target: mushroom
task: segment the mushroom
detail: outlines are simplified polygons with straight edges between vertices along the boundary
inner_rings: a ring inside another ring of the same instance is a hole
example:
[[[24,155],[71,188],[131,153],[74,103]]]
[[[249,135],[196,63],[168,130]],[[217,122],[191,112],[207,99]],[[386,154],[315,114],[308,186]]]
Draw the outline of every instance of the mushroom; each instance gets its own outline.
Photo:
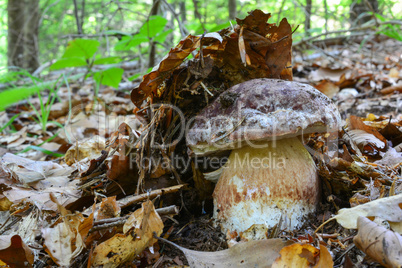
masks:
[[[223,151],[232,150],[225,165],[212,176],[221,173],[213,194],[214,202],[214,218],[220,222],[222,230],[239,233],[244,232],[255,224],[264,225],[268,228],[274,227],[284,214],[287,218],[286,225],[287,230],[293,230],[301,227],[307,215],[315,211],[320,197],[320,187],[316,167],[313,159],[300,140],[303,134],[330,132],[338,131],[340,115],[336,107],[329,98],[311,86],[296,82],[262,78],[250,80],[234,86],[223,93],[194,119],[194,123],[187,133],[187,143],[190,150],[189,154],[194,157],[209,156]]]

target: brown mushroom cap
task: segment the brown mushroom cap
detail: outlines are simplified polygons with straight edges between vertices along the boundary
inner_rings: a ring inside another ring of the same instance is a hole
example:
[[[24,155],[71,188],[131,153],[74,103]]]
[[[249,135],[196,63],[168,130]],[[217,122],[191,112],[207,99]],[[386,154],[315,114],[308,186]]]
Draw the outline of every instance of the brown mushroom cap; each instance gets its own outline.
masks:
[[[287,138],[309,133],[337,131],[340,124],[340,115],[336,107],[329,98],[313,87],[309,85],[291,81],[261,78],[248,81],[234,86],[226,91],[207,107],[195,118],[193,126],[187,133],[187,143],[193,154],[200,156],[214,152],[233,149],[242,147],[246,142]]]

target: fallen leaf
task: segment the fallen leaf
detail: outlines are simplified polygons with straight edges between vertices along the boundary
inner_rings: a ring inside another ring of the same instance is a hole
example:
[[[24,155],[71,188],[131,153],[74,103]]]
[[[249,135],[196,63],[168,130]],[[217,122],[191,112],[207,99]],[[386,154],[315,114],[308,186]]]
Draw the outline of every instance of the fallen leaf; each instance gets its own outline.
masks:
[[[332,82],[327,80],[324,80],[319,83],[320,84],[315,85],[315,88],[319,90],[319,91],[323,93],[330,98],[333,98],[339,91],[340,90],[339,87]]]
[[[137,107],[141,106],[143,100],[147,98],[150,94],[156,90],[166,77],[170,75],[173,70],[180,65],[189,54],[197,48],[199,47],[200,36],[189,35],[185,39],[181,40],[175,48],[171,49],[169,53],[162,60],[158,65],[154,67],[150,73],[143,77],[143,81],[141,83],[138,88],[134,89],[131,93],[131,98],[134,103]]]
[[[147,201],[143,203],[141,208],[132,213],[123,228],[125,232],[124,234],[117,234],[111,238],[95,247],[92,256],[91,265],[97,267],[97,266],[110,267],[117,267],[122,264],[133,259],[145,249],[152,246],[157,241],[153,236],[154,231],[159,236],[163,230],[163,224],[151,201]]]
[[[4,235],[0,237],[0,259],[8,265],[7,267],[14,267],[18,268],[23,267],[29,267],[28,264],[33,265],[34,261],[34,255],[31,249],[24,243],[19,235]]]
[[[101,156],[103,152],[101,151],[105,149],[105,139],[99,136],[95,136],[90,139],[89,139],[82,141],[77,142],[76,144],[69,148],[65,155],[65,161],[67,165],[71,165],[86,158],[91,159],[95,159]]]
[[[208,252],[196,251],[184,248],[174,243],[164,239],[159,238],[159,239],[176,247],[184,253],[191,268],[215,267],[218,263],[220,268],[239,267],[270,267],[279,256],[279,253],[281,249],[293,243],[292,241],[285,241],[281,239],[268,239],[251,241],[239,243],[225,250],[214,252]]]
[[[402,222],[402,211],[401,207],[402,201],[402,194],[393,196],[382,198],[363,204],[356,206],[352,208],[348,208],[340,209],[337,215],[330,219],[336,219],[338,223],[342,225],[344,228],[353,229],[357,229],[357,221],[360,216],[365,217],[374,216],[379,217],[389,222],[391,226],[396,225],[400,222]]]
[[[397,233],[390,231],[383,227],[378,225],[374,222],[365,217],[358,217],[357,224],[358,232],[353,240],[357,247],[367,254],[369,256],[380,263],[386,267],[402,267],[402,237]]]
[[[1,159],[2,163],[15,173],[22,184],[28,184],[33,183],[51,176],[55,175],[55,173],[62,174],[66,174],[65,170],[62,166],[51,161],[36,161],[15,155],[10,153],[6,153]]]
[[[82,234],[86,236],[91,226],[81,213],[73,214],[64,208],[57,200],[51,193],[49,198],[58,205],[57,206],[61,215],[61,222],[56,223],[56,225],[52,227],[42,228],[42,235],[44,239],[44,247],[46,252],[47,252],[54,262],[63,267],[69,267],[72,260],[80,254],[85,245],[84,244]],[[89,221],[93,223],[93,216],[89,217]]]
[[[298,267],[330,268],[333,267],[333,261],[331,256],[326,247],[322,246],[318,249],[313,246],[309,244],[301,244],[297,243],[284,247],[280,252],[280,257],[272,264],[272,268]]]
[[[100,208],[97,212],[96,216],[96,220],[119,217],[120,216],[120,212],[121,210],[116,201],[116,196],[111,196],[113,197],[103,198],[101,204],[100,203]]]

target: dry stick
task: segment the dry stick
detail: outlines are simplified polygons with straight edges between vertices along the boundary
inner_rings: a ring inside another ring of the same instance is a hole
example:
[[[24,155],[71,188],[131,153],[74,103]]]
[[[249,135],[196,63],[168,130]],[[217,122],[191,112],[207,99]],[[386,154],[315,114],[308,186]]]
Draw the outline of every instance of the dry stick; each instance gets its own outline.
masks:
[[[146,193],[138,195],[134,195],[128,196],[119,200],[117,200],[117,204],[118,204],[120,208],[125,208],[129,206],[137,203],[144,200],[153,198],[167,194],[173,193],[176,192],[182,188],[183,187],[188,185],[186,184],[180,184],[182,185],[177,185],[170,187],[162,189],[155,190],[148,193]],[[92,207],[92,206],[88,208],[87,208],[84,213],[89,213],[93,212]],[[100,203],[96,204],[95,209],[96,210],[100,208]]]
[[[176,192],[182,188],[183,187],[187,185],[188,184],[181,184],[179,185],[178,185],[162,189],[155,190],[148,193],[146,193],[138,195],[134,195],[123,198],[117,201],[117,203],[120,207],[121,208],[125,208],[129,206],[144,200],[153,198],[167,194]]]
[[[126,216],[117,218],[111,218],[99,220],[94,222],[92,227],[89,232],[91,233],[92,232],[104,229],[106,229],[118,226],[124,225],[127,220],[129,217],[129,215]],[[171,215],[176,215],[179,213],[179,209],[177,206],[173,205],[172,206],[161,208],[156,209],[156,212],[160,215],[158,216]]]

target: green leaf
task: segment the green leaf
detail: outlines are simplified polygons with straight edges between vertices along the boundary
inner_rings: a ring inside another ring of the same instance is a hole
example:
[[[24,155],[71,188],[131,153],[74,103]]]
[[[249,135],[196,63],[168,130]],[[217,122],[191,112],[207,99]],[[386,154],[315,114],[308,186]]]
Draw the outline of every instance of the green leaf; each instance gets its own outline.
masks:
[[[83,39],[77,39],[70,41],[65,52],[62,57],[63,58],[71,58],[80,57],[86,59],[91,59],[97,51],[100,44],[99,41],[95,40]]]
[[[128,78],[129,81],[132,81],[143,75],[142,73],[137,73],[139,74],[136,74]]]
[[[107,86],[111,86],[117,89],[122,78],[123,72],[125,71],[121,68],[114,67],[103,71],[96,72],[94,75],[94,78],[97,82]]]
[[[215,32],[221,30],[230,26],[232,21],[232,25],[236,25],[238,23],[234,20],[220,24],[218,24],[214,26],[209,28],[208,26],[209,33],[210,32]]]
[[[129,50],[133,47],[137,46],[142,43],[147,42],[150,40],[145,36],[135,35],[133,36],[125,36],[121,38],[123,39],[119,41],[114,47],[116,51],[125,51]]]
[[[141,36],[145,36],[149,38],[154,38],[157,34],[162,32],[168,20],[164,18],[161,16],[150,16],[149,20],[140,28],[139,35]]]
[[[154,41],[161,43],[164,43],[167,37],[173,30],[171,29],[168,30],[163,32],[157,35],[154,39]]]
[[[94,64],[113,64],[121,62],[123,60],[119,57],[105,57],[97,59],[94,62]]]
[[[32,149],[33,150],[39,151],[45,154],[56,157],[62,157],[65,155],[63,154],[62,154],[50,151],[51,150],[44,149],[44,148],[32,145],[31,145],[27,147],[28,151]]]
[[[14,120],[21,114],[17,114],[13,116],[4,126],[0,127],[0,133],[10,125],[14,122]]]
[[[87,64],[86,60],[83,58],[75,57],[71,57],[73,58],[62,58],[58,60],[53,64],[50,66],[50,70],[57,70],[70,67],[75,67],[86,66]]]

